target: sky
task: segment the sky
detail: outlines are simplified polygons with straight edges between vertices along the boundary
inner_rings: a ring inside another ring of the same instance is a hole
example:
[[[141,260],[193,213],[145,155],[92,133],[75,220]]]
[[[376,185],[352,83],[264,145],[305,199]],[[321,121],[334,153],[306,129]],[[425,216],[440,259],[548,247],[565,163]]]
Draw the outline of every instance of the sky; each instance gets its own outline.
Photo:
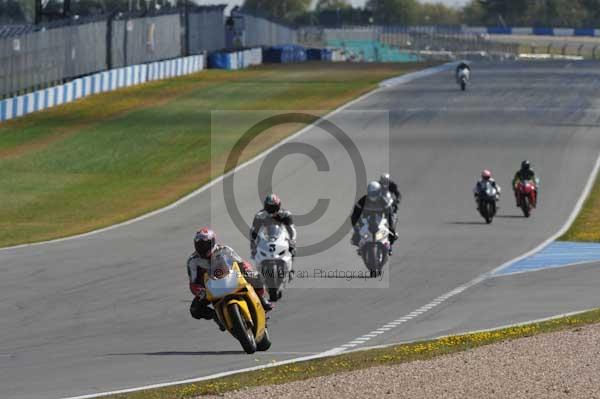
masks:
[[[239,5],[243,3],[243,0],[225,0],[221,1],[217,0],[195,0],[196,3],[201,4],[220,4]],[[450,6],[461,6],[467,3],[469,0],[418,0],[421,2],[427,2],[431,3],[440,2]],[[366,0],[349,0],[355,6],[364,6]]]

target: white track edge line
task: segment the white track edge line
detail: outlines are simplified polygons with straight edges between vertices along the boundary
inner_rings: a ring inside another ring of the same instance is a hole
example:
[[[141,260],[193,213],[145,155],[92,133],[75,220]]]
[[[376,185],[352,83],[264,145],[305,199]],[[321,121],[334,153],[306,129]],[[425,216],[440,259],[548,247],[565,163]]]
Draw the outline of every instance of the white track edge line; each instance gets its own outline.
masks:
[[[143,387],[126,389],[98,394],[92,394],[73,397],[67,397],[61,399],[95,399],[103,396],[123,394],[178,385],[200,382],[248,372],[266,369],[284,365],[292,363],[303,362],[316,359],[332,357],[341,354],[353,353],[376,349],[383,349],[394,346],[414,343],[422,341],[424,339],[420,339],[381,345],[364,347],[350,350],[345,350],[344,346],[351,347],[347,344],[342,346],[316,355],[308,356],[276,362],[268,364],[242,369],[219,373],[203,377],[173,382],[150,385]],[[470,331],[454,334],[438,336],[426,340],[433,340],[440,339],[452,336],[458,336],[483,332],[493,331],[502,329],[543,322],[584,313],[594,309],[586,309],[533,320],[484,329]]]
[[[433,75],[439,73],[452,67],[453,63],[448,63],[440,66],[429,68],[414,72],[408,73],[397,78],[393,78],[380,83],[378,87],[344,104],[321,117],[311,125],[308,125],[291,135],[241,164],[232,170],[214,179],[197,189],[166,206],[136,217],[129,220],[84,233],[45,241],[21,244],[8,247],[0,248],[0,252],[57,243],[84,238],[106,232],[138,222],[174,209],[215,185],[231,175],[262,158],[283,145],[295,139],[301,135],[312,129],[322,120],[328,119],[361,101],[362,101],[384,89],[407,83],[411,81]],[[401,81],[395,82],[389,82],[399,78],[405,78]]]
[[[595,308],[587,309],[570,312],[542,318],[535,319],[517,323],[509,324],[483,329],[461,332],[454,334],[448,334],[437,336],[430,338],[402,341],[394,343],[371,346],[367,346],[344,352],[344,354],[369,350],[374,349],[382,349],[395,346],[415,343],[423,341],[435,340],[455,336],[462,336],[466,335],[499,330],[516,327],[548,321],[565,317],[568,317],[584,313],[595,310]]]

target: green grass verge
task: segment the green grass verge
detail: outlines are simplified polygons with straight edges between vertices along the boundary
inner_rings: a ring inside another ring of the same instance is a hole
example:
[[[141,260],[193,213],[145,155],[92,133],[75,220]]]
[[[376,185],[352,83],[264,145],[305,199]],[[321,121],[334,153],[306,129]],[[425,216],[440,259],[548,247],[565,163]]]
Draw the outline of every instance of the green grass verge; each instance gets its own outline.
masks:
[[[237,72],[207,71],[186,77],[153,83],[96,96],[0,125],[0,247],[73,235],[126,220],[170,203],[210,180],[208,169],[210,158],[224,154],[210,154],[209,135],[209,116],[211,110],[320,110],[324,113],[374,88],[381,80],[425,67],[430,64],[355,64],[307,63],[287,66],[265,66]],[[298,125],[261,135],[246,156],[260,152],[297,130]],[[233,130],[228,136],[233,142],[245,129]]]
[[[394,346],[386,348],[360,351],[332,357],[273,367],[257,371],[248,372],[208,381],[165,388],[110,396],[106,399],[174,399],[193,398],[203,395],[216,395],[235,390],[257,386],[279,384],[376,366],[384,366],[437,357],[503,341],[563,330],[600,322],[600,309],[542,322],[484,332],[480,332]]]
[[[590,194],[586,200],[582,209],[573,224],[565,234],[559,238],[559,240],[566,241],[595,242],[600,242],[600,175],[596,180]]]

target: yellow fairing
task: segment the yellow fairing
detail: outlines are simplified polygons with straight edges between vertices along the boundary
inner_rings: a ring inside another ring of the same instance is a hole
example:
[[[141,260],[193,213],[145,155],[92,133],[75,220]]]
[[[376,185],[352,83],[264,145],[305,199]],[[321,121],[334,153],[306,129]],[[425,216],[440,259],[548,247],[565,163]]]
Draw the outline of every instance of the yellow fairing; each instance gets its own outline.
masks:
[[[240,311],[241,316],[252,324],[256,341],[260,341],[263,337],[266,326],[266,316],[259,298],[254,289],[246,280],[241,272],[236,262],[233,266],[233,271],[238,277],[238,290],[230,294],[223,298],[213,298],[209,292],[207,298],[212,302],[219,317],[230,333],[232,333],[233,327],[230,315],[228,311],[228,306],[232,304],[236,304]]]

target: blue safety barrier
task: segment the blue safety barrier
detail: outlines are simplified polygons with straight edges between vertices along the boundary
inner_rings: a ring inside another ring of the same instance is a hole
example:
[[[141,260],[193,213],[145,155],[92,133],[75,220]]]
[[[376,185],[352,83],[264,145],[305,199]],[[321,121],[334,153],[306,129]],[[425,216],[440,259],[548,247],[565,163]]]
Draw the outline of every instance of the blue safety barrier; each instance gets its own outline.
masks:
[[[562,28],[540,27],[499,27],[463,27],[461,32],[470,33],[476,33],[478,34],[483,33],[509,35],[532,35],[555,36],[600,36],[600,31],[593,28]]]
[[[533,34],[535,35],[539,35],[550,36],[554,35],[554,31],[553,28],[543,27],[534,27],[533,30]]]
[[[307,60],[312,61],[331,61],[332,59],[332,52],[330,49],[312,48],[306,50],[306,56]]]
[[[276,46],[263,49],[263,61],[267,63],[292,63],[303,62],[307,61],[307,52],[305,48],[301,46],[295,45],[286,45],[282,46]]]
[[[574,31],[574,35],[577,36],[595,36],[595,30],[592,28],[575,28]]]
[[[512,34],[512,28],[508,27],[488,27],[487,30],[489,34],[508,34],[508,35]]]
[[[262,49],[258,48],[251,48],[253,49],[248,49],[232,51],[228,51],[224,50],[211,53],[208,57],[208,68],[215,69],[236,70],[262,64]]]

